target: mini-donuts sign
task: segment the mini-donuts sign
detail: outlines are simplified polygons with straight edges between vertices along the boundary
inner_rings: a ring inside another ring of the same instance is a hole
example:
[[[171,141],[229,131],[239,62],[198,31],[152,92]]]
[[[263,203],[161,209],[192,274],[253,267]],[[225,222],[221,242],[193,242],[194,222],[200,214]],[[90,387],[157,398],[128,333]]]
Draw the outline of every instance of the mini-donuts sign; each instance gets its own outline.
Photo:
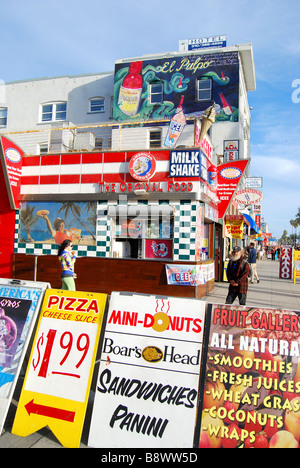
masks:
[[[130,159],[129,164],[129,172],[131,176],[135,179],[140,181],[144,181],[148,180],[152,178],[156,171],[156,161],[154,157],[149,153],[140,152],[136,154]]]

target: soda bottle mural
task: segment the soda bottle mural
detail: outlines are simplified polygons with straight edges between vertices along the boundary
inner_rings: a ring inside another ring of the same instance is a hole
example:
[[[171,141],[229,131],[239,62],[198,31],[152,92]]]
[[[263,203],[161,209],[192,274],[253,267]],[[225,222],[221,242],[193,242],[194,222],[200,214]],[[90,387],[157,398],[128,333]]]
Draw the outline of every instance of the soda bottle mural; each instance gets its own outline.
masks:
[[[180,104],[179,105],[174,116],[171,119],[167,135],[164,144],[167,147],[174,147],[176,144],[186,124],[186,119],[183,110],[182,106],[183,104],[184,96],[181,96]]]
[[[233,109],[232,108],[226,99],[223,93],[219,93],[220,98],[222,103],[224,113],[228,116],[229,116],[233,113]]]
[[[124,79],[119,92],[118,104],[121,111],[125,114],[129,116],[134,116],[138,113],[142,91],[143,84],[143,80],[140,74],[142,69],[142,61],[130,62],[129,70]]]

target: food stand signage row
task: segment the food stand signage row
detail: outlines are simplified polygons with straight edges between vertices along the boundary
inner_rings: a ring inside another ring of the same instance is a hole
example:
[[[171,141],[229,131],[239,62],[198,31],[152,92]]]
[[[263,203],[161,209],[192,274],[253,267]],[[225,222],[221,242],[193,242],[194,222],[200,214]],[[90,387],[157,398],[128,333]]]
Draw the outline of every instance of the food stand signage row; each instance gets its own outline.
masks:
[[[300,447],[300,312],[252,307],[238,307],[209,303],[198,300],[113,292],[111,296],[99,349],[101,353],[99,370],[95,385],[95,396],[88,445],[101,448],[167,448],[225,448]],[[47,289],[45,296],[12,431],[16,435],[26,436],[47,425],[65,447],[78,447],[81,435],[106,301],[106,295]],[[20,317],[24,316],[28,306],[26,298],[20,298],[22,310]]]

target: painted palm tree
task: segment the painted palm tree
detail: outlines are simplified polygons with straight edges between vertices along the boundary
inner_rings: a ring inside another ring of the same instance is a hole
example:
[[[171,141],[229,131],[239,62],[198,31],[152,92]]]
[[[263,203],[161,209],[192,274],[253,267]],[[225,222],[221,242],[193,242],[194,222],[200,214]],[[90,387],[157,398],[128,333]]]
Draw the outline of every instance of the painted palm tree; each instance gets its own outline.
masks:
[[[60,212],[64,212],[65,219],[70,211],[72,214],[77,220],[91,235],[94,241],[95,240],[96,240],[95,236],[89,228],[80,218],[82,211],[80,206],[75,202],[64,202],[61,207],[59,211]],[[88,202],[86,206],[91,205],[94,203]]]
[[[27,204],[24,210],[23,207],[20,211],[20,223],[24,228],[27,234],[27,241],[32,242],[34,242],[34,239],[32,239],[31,234],[31,227],[36,223],[39,218],[36,214],[34,217],[33,213],[35,209],[35,206],[32,207],[28,205]]]

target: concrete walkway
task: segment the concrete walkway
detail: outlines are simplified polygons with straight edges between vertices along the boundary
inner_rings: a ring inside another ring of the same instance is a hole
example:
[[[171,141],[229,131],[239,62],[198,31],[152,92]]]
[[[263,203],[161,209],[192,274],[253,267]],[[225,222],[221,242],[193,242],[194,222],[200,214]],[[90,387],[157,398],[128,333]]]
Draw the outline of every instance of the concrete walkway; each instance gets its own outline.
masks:
[[[257,269],[260,282],[258,285],[255,279],[253,284],[249,283],[246,306],[256,306],[287,309],[296,310],[300,310],[300,279],[296,280],[296,284],[293,284],[293,280],[279,279],[279,262],[270,260],[262,260],[257,262]],[[228,292],[228,283],[216,283],[213,291],[203,298],[210,303],[214,303],[225,304],[225,300]],[[238,299],[236,299],[235,304],[238,304]]]
[[[247,306],[255,306],[296,310],[300,310],[300,278],[295,284],[290,280],[279,279],[279,261],[263,260],[258,262],[257,268],[260,279],[260,283],[249,284],[249,288],[247,298]],[[21,387],[23,382],[21,377],[17,388],[5,423],[3,432],[0,438],[0,448],[63,448],[49,429],[45,428],[25,438],[19,437],[11,434],[11,430],[13,422]],[[227,295],[228,287],[228,283],[216,283],[213,291],[203,298],[205,300],[210,303],[224,304]],[[93,401],[93,392],[91,392],[80,448],[87,448],[88,435]],[[234,304],[239,304],[237,299]]]

